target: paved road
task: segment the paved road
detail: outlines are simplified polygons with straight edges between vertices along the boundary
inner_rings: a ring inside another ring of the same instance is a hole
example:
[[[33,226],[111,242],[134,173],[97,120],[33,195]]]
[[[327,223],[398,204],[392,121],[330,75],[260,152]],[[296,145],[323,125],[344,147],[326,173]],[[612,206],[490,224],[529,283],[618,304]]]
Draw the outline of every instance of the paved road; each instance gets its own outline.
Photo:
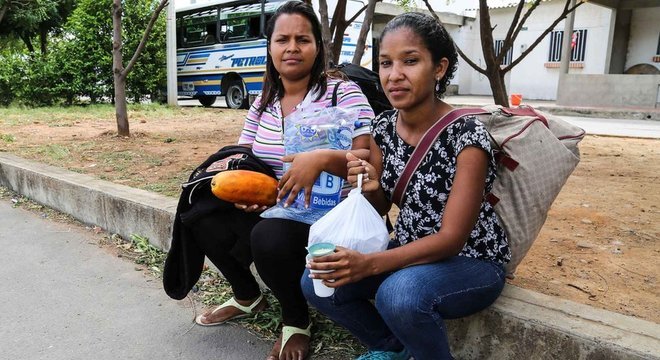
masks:
[[[660,121],[646,120],[615,119],[597,118],[591,118],[568,116],[560,116],[570,122],[584,129],[588,134],[599,135],[607,135],[629,137],[654,138],[660,138]]]
[[[0,294],[0,358],[16,360],[60,360],[83,359],[113,360],[118,359],[185,359],[244,360],[263,359],[271,345],[258,339],[239,326],[229,325],[210,328],[192,326],[193,311],[188,300],[177,302],[167,297],[162,290],[160,281],[135,270],[135,265],[130,261],[113,256],[107,250],[97,246],[98,236],[76,226],[54,222],[22,209],[12,208],[7,200],[0,200],[0,280],[3,288]]]

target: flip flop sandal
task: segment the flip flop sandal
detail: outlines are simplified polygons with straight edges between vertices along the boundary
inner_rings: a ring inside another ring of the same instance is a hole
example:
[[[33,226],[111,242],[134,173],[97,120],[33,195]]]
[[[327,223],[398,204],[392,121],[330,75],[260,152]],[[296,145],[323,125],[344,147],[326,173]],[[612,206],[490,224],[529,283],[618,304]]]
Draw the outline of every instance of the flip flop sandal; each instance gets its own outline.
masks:
[[[239,314],[222,321],[210,323],[204,323],[200,321],[204,315],[198,315],[195,319],[195,323],[202,326],[214,326],[222,324],[228,321],[243,318],[251,315],[255,307],[261,302],[263,298],[263,294],[260,294],[258,298],[249,306],[244,306],[240,304],[236,301],[234,297],[231,298],[222,304],[216,307],[211,313],[212,314],[222,309],[230,306],[238,309],[245,314]]]
[[[312,324],[310,319],[310,323],[306,329],[299,328],[292,326],[283,326],[282,331],[282,339],[279,356],[281,359],[283,350],[289,340],[293,335],[298,334],[304,335],[311,338],[311,328]]]

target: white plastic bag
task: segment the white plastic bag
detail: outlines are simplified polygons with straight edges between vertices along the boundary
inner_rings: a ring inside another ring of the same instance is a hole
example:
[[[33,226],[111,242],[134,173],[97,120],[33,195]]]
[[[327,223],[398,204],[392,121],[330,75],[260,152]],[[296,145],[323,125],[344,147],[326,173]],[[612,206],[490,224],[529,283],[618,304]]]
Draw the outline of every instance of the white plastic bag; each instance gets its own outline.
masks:
[[[389,240],[389,235],[384,220],[369,202],[361,193],[361,176],[359,176],[357,188],[351,190],[347,198],[327,213],[311,226],[309,234],[309,246],[317,243],[328,242],[364,253],[370,253],[386,250]]]

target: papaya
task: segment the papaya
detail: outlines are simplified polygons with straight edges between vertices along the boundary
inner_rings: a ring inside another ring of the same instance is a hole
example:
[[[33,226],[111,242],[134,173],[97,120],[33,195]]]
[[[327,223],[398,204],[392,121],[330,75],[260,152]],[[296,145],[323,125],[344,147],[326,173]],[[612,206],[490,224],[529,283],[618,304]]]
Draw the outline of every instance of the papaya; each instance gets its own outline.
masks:
[[[214,195],[220,199],[230,202],[248,205],[252,205],[256,204],[262,206],[266,205],[269,206],[276,204],[278,181],[274,178],[259,172],[247,170],[229,170],[220,172],[213,177],[211,181],[211,189]]]

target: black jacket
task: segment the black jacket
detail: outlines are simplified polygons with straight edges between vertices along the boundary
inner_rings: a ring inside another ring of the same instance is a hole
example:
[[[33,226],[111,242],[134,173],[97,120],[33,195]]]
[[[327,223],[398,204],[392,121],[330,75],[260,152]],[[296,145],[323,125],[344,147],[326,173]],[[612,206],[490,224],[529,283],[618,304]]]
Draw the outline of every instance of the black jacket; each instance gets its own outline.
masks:
[[[255,156],[249,148],[236,145],[232,145],[224,147],[211,156],[194,170],[186,183],[182,184],[183,189],[178,202],[173,228],[171,245],[164,265],[163,282],[164,290],[172,299],[184,299],[200,277],[203,269],[205,254],[196,244],[190,227],[202,216],[234,207],[233,204],[219,199],[212,194],[210,184],[212,177],[219,172],[227,170],[248,170],[257,171],[275,177],[275,173],[270,166]]]

